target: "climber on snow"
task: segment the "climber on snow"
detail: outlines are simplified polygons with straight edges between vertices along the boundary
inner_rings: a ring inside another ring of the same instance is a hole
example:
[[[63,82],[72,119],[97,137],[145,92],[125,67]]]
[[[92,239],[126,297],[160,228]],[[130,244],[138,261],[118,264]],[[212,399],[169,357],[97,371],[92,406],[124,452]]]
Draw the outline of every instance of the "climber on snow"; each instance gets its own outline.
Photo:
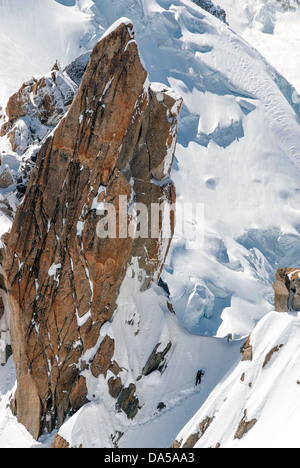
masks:
[[[202,377],[206,374],[201,370],[200,370],[197,372],[195,385],[197,386],[197,385],[201,384],[202,380]]]

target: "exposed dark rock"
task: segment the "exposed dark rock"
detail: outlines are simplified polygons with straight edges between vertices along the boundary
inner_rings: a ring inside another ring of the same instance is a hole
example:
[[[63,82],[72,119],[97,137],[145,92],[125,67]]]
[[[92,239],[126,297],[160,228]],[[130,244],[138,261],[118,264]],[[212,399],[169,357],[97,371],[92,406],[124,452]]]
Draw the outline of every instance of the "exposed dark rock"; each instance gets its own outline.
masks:
[[[250,343],[251,335],[250,335],[245,342],[240,350],[243,355],[241,361],[252,361],[253,359],[253,349]]]
[[[266,366],[270,361],[274,353],[280,352],[278,351],[284,346],[282,343],[281,345],[275,346],[266,356],[263,364],[263,368],[267,367]]]
[[[227,24],[226,17],[226,13],[224,9],[223,9],[219,6],[215,6],[214,3],[210,0],[191,0],[206,11],[208,12],[219,19],[223,22]]]
[[[300,276],[299,278],[300,269],[292,268],[283,268],[277,270],[276,277],[273,287],[275,295],[275,310],[278,312],[288,312],[289,310],[300,311]]]
[[[164,360],[166,355],[170,349],[172,345],[171,341],[163,351],[157,352],[157,349],[160,347],[161,343],[158,343],[154,349],[146,364],[143,369],[142,374],[145,376],[149,375],[150,373],[163,367]]]
[[[251,421],[247,421],[247,410],[245,410],[244,413],[243,417],[241,421],[235,434],[234,439],[242,439],[246,433],[248,433],[257,422],[257,419],[252,419]]]
[[[123,389],[120,394],[117,401],[117,408],[120,408],[127,415],[128,419],[134,419],[137,414],[139,406],[139,401],[135,394],[136,390],[136,388],[134,384],[130,384],[128,387]]]

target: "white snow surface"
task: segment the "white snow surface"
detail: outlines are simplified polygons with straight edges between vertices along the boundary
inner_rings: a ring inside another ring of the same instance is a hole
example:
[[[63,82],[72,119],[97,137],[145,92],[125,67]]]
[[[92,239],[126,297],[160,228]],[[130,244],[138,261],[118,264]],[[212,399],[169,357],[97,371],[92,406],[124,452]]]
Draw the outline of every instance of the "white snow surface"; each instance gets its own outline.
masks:
[[[238,377],[241,369],[239,347],[256,324],[256,333],[263,330],[254,348],[258,350],[249,373],[249,379],[257,375],[261,359],[283,326],[286,331],[281,340],[285,345],[278,354],[283,360],[271,377],[285,369],[287,386],[279,388],[282,396],[291,382],[290,410],[280,411],[280,432],[289,444],[297,441],[290,436],[297,425],[289,421],[296,394],[294,368],[287,366],[289,352],[295,352],[299,316],[279,316],[274,313],[272,284],[277,266],[300,267],[300,187],[300,98],[295,88],[300,89],[297,67],[299,44],[299,10],[284,12],[272,0],[248,0],[242,4],[236,0],[218,0],[226,11],[229,27],[188,0],[9,0],[0,0],[0,100],[5,108],[6,99],[34,74],[48,73],[57,58],[63,67],[80,54],[92,48],[111,26],[128,16],[134,25],[137,42],[151,82],[160,82],[172,87],[184,100],[178,131],[178,142],[172,175],[177,191],[177,227],[163,275],[170,289],[170,299],[176,312],[176,317],[169,312],[161,292],[155,286],[141,295],[127,277],[124,282],[110,331],[119,343],[116,360],[132,371],[132,383],[136,379],[156,344],[160,342],[162,350],[170,340],[174,344],[168,354],[168,366],[163,374],[156,371],[137,382],[137,395],[144,406],[132,423],[116,411],[113,400],[103,393],[104,381],[89,379],[90,402],[65,423],[59,433],[74,445],[81,443],[84,432],[84,446],[112,446],[112,433],[122,426],[125,432],[118,445],[122,447],[147,446],[168,447],[204,402],[215,386],[215,390],[205,405],[184,430],[184,436],[206,417],[205,410],[221,408],[222,392],[226,390],[232,401],[238,395],[236,403],[225,407],[231,417],[220,420],[217,432],[213,432],[214,424],[198,444],[209,446],[212,442],[227,446],[237,446],[232,435],[242,417],[244,409],[248,409],[248,420],[258,416],[260,420],[238,445],[274,444],[281,436],[267,438],[266,426],[274,424],[270,411],[263,411],[267,396],[271,394],[274,405],[280,400],[278,386],[264,385],[267,369],[259,373],[258,384],[245,392]],[[5,409],[9,396],[1,387],[0,420],[0,445],[37,446]],[[3,162],[16,174],[21,160],[11,149],[7,141],[2,138],[0,144]],[[12,221],[0,211],[0,233],[8,230]],[[192,217],[186,204],[203,207],[204,217]],[[195,375],[200,368],[206,372],[201,386],[195,388]],[[245,404],[248,397],[260,402],[260,408]],[[11,189],[0,189],[0,206],[2,197],[11,196]],[[17,435],[12,442],[9,436],[10,427],[15,427]],[[160,401],[167,406],[160,412],[156,409]],[[46,446],[51,437],[39,442]],[[229,333],[235,341],[226,341]]]
[[[220,381],[203,406],[176,438],[185,441],[188,435],[199,433],[199,424],[208,417],[213,419],[209,427],[197,443],[195,448],[214,448],[218,444],[223,448],[294,448],[299,447],[299,420],[300,414],[299,391],[299,367],[300,351],[298,343],[300,330],[300,313],[293,312],[286,314],[272,312],[261,320],[252,332],[250,342],[253,349],[253,361],[240,362],[225,378]],[[240,439],[235,437],[240,422],[243,418],[245,409],[247,413],[247,421],[257,421],[251,429]],[[270,352],[270,361],[265,360]]]
[[[105,325],[101,331],[100,341],[107,335],[114,337],[116,349],[113,358],[127,373],[124,381],[123,372],[119,374],[125,387],[132,383],[136,384],[139,403],[142,409],[130,425],[123,412],[116,412],[115,406],[116,400],[109,396],[103,375],[96,379],[87,370],[85,374],[89,390],[88,403],[63,425],[59,432],[73,447],[81,446],[95,448],[112,446],[112,438],[117,430],[125,433],[117,445],[121,448],[156,447],[166,447],[170,446],[176,434],[176,428],[184,425],[188,417],[194,414],[220,379],[231,366],[235,364],[241,343],[236,342],[228,343],[227,339],[201,338],[191,334],[179,326],[175,316],[168,311],[165,296],[161,289],[155,286],[141,294],[139,290],[141,285],[136,274],[132,279],[132,271],[138,272],[136,261],[129,269],[121,288],[117,309],[112,322]],[[167,367],[163,373],[157,370],[135,382],[136,375],[140,375],[154,347],[160,342],[159,351],[164,350],[171,340],[172,345],[169,355]],[[195,387],[195,377],[200,367],[206,369],[205,384]],[[159,403],[164,403],[165,407],[160,412],[158,408]],[[113,376],[110,370],[106,380]]]
[[[219,0],[219,2],[226,11],[229,24],[240,35],[248,41],[281,73],[294,85],[296,89],[300,92],[300,79],[298,71],[300,64],[299,52],[300,34],[299,24],[300,20],[300,10],[295,0],[245,0],[241,2],[238,0]],[[290,5],[289,9],[283,7],[283,5]]]

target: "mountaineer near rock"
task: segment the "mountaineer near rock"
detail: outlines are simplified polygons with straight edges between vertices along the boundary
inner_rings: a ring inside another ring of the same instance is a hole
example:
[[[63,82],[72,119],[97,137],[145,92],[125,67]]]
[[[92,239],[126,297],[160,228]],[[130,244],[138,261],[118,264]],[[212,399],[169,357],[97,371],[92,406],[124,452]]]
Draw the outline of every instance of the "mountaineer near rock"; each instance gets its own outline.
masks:
[[[277,312],[300,311],[300,270],[293,268],[282,268],[277,270],[276,277],[273,287],[275,295],[275,309]]]
[[[130,206],[133,200],[150,208],[151,204],[162,202],[171,205],[175,202],[175,188],[169,177],[175,148],[178,115],[182,101],[169,89],[162,85],[151,85],[141,62],[131,22],[122,18],[95,46],[76,96],[67,113],[39,151],[36,166],[31,175],[23,203],[18,208],[11,231],[3,240],[3,272],[11,316],[11,339],[17,375],[17,389],[10,405],[20,421],[36,439],[42,432],[62,425],[67,415],[76,411],[89,401],[88,380],[100,378],[104,389],[128,419],[134,418],[140,408],[134,380],[142,375],[143,368],[129,374],[114,357],[118,343],[107,325],[113,321],[120,289],[129,265],[133,265],[142,291],[146,289],[153,280],[158,281],[171,240],[163,237],[142,239],[133,237],[99,238],[96,234],[99,205],[104,203],[114,205],[118,223],[121,216],[128,227],[134,221]],[[120,195],[128,199],[127,211],[122,213],[118,203]],[[174,227],[174,216],[167,220],[172,235]],[[163,214],[161,226],[167,222]],[[63,444],[59,438],[55,445]]]

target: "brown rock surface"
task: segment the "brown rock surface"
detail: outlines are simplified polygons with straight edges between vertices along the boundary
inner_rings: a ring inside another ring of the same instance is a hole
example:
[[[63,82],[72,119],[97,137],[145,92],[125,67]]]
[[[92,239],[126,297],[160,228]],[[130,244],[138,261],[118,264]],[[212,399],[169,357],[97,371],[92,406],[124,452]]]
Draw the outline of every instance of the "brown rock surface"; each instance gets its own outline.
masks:
[[[210,426],[214,419],[214,417],[211,417],[213,418],[207,416],[199,425],[197,432],[190,434],[185,441],[181,440],[180,443],[176,438],[170,448],[171,448],[178,449],[176,448],[189,449],[194,448],[197,443],[200,439],[203,436]]]
[[[278,345],[271,349],[269,353],[266,356],[262,367],[265,368],[266,366],[270,361],[274,353],[276,353],[280,351],[280,350],[284,345],[282,344],[280,345]]]
[[[278,270],[277,271],[276,278],[273,287],[275,295],[275,310],[278,312],[288,312],[291,308],[291,310],[300,311],[300,269],[290,268],[283,268]]]
[[[250,420],[252,421],[247,421],[247,410],[245,410],[244,413],[242,420],[240,422],[236,432],[234,436],[234,439],[242,439],[246,433],[248,433],[253,427],[257,422],[257,420],[255,419]]]
[[[70,404],[72,408],[73,412],[78,410],[85,404],[89,401],[87,398],[88,392],[86,384],[86,380],[84,376],[80,376],[75,383],[72,390],[70,394]]]
[[[240,350],[243,355],[242,356],[241,361],[252,361],[253,359],[253,348],[250,343],[251,337],[251,335],[250,335],[245,342],[241,348],[241,350]]]
[[[0,188],[5,189],[12,185],[14,182],[13,178],[10,171],[8,167],[6,167],[0,175]]]
[[[114,340],[113,340],[108,336],[106,336],[100,346],[96,354],[91,367],[91,371],[93,376],[97,378],[101,373],[106,377],[107,373],[111,366],[115,348]]]
[[[144,288],[153,279],[158,279],[170,244],[170,238],[136,239],[121,235],[115,239],[99,238],[96,234],[99,218],[97,209],[102,202],[115,206],[117,222],[125,216],[125,226],[132,224],[129,201],[144,203],[149,210],[151,203],[158,203],[163,199],[170,204],[175,201],[175,191],[169,176],[176,140],[177,118],[181,103],[169,90],[150,86],[139,56],[137,45],[133,38],[132,26],[123,23],[96,45],[77,94],[65,118],[60,122],[53,136],[49,137],[38,154],[37,167],[32,174],[23,203],[18,209],[10,235],[6,237],[3,267],[11,312],[11,336],[18,384],[15,396],[18,419],[36,439],[46,427],[61,426],[72,405],[81,406],[87,398],[87,389],[79,373],[93,366],[96,376],[99,371],[105,375],[110,367],[118,372],[118,365],[113,359],[113,347],[110,337],[104,338],[106,346],[100,350],[98,340],[102,325],[111,319],[115,309],[120,286],[126,273],[126,267],[133,257],[139,258],[139,265],[145,272]],[[138,405],[134,383],[117,393],[119,407],[131,418],[138,412]],[[17,96],[11,102],[11,117],[15,118],[24,111],[22,104]],[[127,196],[128,202],[125,212],[119,206],[119,195]],[[169,232],[173,233],[174,220],[171,216]]]
[[[127,388],[123,388],[121,392],[118,397],[117,403],[117,407],[121,408],[125,413],[127,415],[128,419],[134,419],[138,411],[139,402],[135,394],[136,390],[136,389],[135,385],[131,383]]]
[[[57,435],[51,447],[49,448],[56,449],[66,449],[70,448],[69,443],[59,435]]]

